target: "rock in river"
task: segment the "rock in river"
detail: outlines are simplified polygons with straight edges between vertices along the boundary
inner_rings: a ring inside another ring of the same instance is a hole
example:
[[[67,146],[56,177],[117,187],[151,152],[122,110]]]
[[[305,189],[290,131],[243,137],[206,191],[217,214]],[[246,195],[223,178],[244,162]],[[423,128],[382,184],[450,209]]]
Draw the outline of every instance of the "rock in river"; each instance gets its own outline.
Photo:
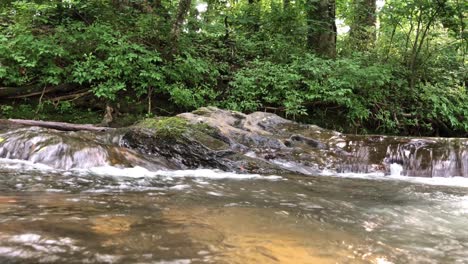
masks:
[[[210,107],[204,107],[190,113],[185,113],[172,117],[161,117],[146,119],[130,127],[104,131],[60,131],[47,128],[1,128],[0,139],[0,157],[26,160],[41,163],[61,169],[80,168],[109,165],[120,166],[141,166],[153,169],[182,169],[211,168],[242,173],[279,174],[291,172],[305,174],[316,174],[324,171],[369,173],[374,172],[390,173],[390,166],[401,166],[402,175],[421,176],[468,176],[468,139],[432,138],[419,138],[366,135],[347,135],[315,126],[297,123],[280,117],[272,113],[258,112],[247,114]]]

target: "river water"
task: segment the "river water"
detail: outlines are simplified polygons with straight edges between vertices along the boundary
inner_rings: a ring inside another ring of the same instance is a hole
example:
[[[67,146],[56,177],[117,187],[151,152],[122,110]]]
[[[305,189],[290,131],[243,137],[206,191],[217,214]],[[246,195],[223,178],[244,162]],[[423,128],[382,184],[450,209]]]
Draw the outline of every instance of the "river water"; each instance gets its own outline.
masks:
[[[139,167],[127,169],[108,167],[63,171],[22,161],[0,159],[0,263],[207,263],[390,263],[468,263],[468,178],[417,178],[362,174],[302,176],[298,175],[267,176],[238,174],[209,170],[163,171],[152,172]]]

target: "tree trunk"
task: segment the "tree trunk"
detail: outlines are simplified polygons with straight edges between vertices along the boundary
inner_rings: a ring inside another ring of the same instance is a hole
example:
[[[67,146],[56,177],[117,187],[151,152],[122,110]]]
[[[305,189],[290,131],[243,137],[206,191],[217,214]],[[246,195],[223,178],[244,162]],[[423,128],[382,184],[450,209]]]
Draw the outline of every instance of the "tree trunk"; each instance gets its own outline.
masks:
[[[376,37],[376,0],[353,0],[354,9],[351,27],[350,31],[350,35],[353,45],[359,50],[366,50],[370,48],[374,44]]]
[[[336,40],[337,30],[335,22],[335,13],[336,5],[335,0],[307,0],[307,24],[308,28],[307,39],[307,46],[316,53],[321,56],[328,57],[335,57],[336,53]]]
[[[248,13],[251,18],[253,22],[252,26],[251,28],[253,32],[258,32],[260,29],[260,11],[261,13],[260,6],[258,4],[260,0],[249,0],[248,2],[250,6]]]
[[[182,28],[183,23],[186,18],[187,15],[192,3],[192,0],[180,0],[178,7],[178,11],[176,15],[175,19],[173,23],[171,32],[172,38],[172,43],[176,48],[179,39]],[[177,49],[173,49],[174,51]]]

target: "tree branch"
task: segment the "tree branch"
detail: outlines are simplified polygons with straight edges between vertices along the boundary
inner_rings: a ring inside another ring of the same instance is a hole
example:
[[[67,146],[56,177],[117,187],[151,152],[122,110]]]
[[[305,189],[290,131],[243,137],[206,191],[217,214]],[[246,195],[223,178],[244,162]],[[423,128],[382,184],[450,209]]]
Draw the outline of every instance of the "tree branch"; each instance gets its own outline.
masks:
[[[64,131],[91,131],[100,132],[104,131],[113,130],[113,128],[105,127],[101,127],[95,126],[91,124],[76,124],[61,122],[42,121],[32,120],[12,119],[4,120],[0,119],[0,124],[8,126],[35,126],[53,129]]]

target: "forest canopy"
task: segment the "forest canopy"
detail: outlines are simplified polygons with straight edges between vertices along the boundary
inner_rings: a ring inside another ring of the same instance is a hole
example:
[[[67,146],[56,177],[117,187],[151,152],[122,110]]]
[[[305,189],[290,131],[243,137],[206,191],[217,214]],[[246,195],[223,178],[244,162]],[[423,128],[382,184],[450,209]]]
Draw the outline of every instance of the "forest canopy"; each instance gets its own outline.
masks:
[[[60,0],[4,1],[0,5],[0,115],[10,117],[22,103],[34,103],[36,114],[47,104],[61,111],[76,111],[80,108],[102,111],[109,104],[123,112],[138,112],[142,114],[175,113],[209,105],[247,112],[258,111],[272,111],[289,118],[348,132],[414,135],[468,136],[468,103],[466,58],[468,35],[466,28],[467,2],[462,0],[231,0]]]

